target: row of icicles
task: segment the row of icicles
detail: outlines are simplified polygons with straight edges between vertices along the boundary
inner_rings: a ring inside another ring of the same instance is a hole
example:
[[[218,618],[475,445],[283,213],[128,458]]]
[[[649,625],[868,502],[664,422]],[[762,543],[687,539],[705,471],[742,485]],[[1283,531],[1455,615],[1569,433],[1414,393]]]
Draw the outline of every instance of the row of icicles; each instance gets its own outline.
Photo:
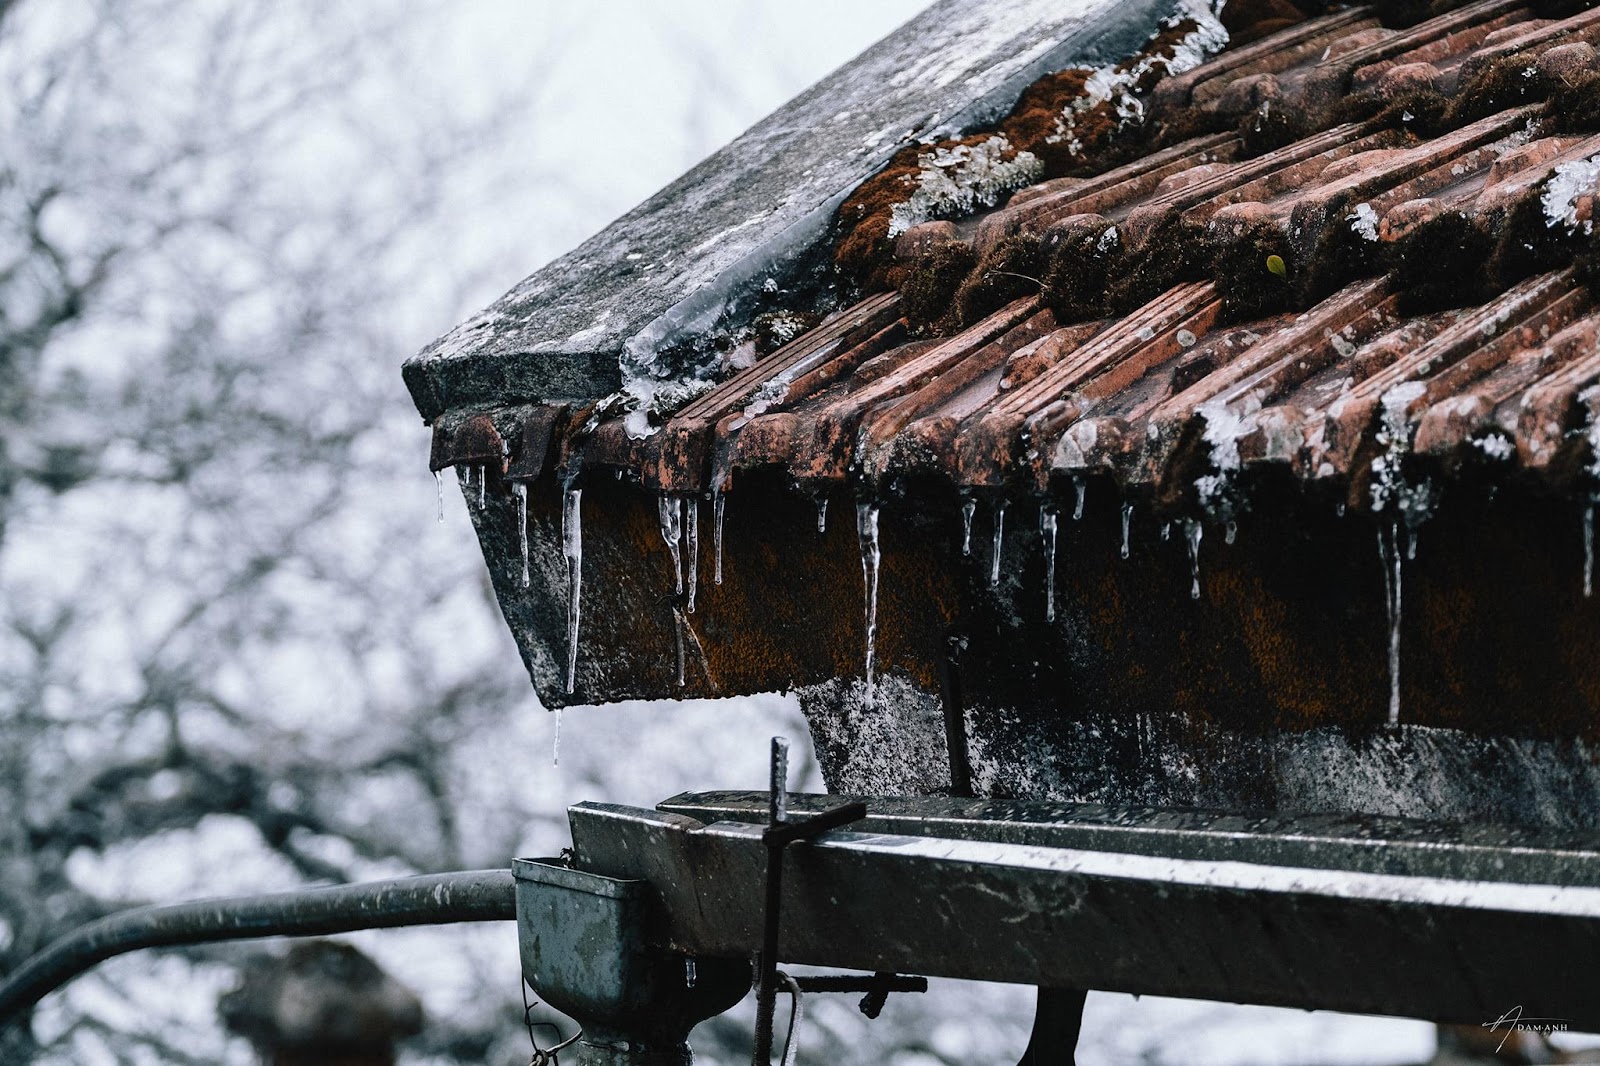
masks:
[[[704,652],[687,616],[695,612],[698,587],[699,501],[694,497],[661,495],[658,499],[659,527],[673,563],[676,679],[679,688],[685,684],[686,637],[704,662]],[[1378,548],[1383,571],[1388,622],[1389,725],[1398,725],[1400,709],[1400,648],[1404,560],[1415,559],[1416,537],[1397,519],[1379,525]],[[865,700],[870,705],[875,698],[877,606],[880,562],[879,505],[869,500],[856,503],[857,530],[864,589],[865,660],[864,669]],[[568,582],[566,694],[574,693],[579,642],[582,570],[581,490],[569,481],[563,485],[562,546]],[[1058,512],[1051,503],[1040,505],[1039,526],[1046,564],[1045,615],[1048,622],[1055,621],[1055,583]],[[1590,496],[1582,508],[1583,572],[1583,596],[1592,597],[1595,553],[1595,513],[1600,496]],[[1200,520],[1186,517],[1181,523],[1190,561],[1192,599],[1201,597],[1199,553],[1204,528]],[[510,487],[516,501],[523,588],[530,585],[526,483],[516,482]],[[989,586],[995,589],[1000,584],[1006,501],[994,503]],[[723,578],[722,551],[725,496],[713,491],[713,582],[721,586]],[[476,483],[478,508],[486,504],[486,475],[484,467],[467,467],[463,491],[468,500]],[[969,497],[962,502],[962,555],[970,558],[976,501]],[[1121,559],[1128,559],[1134,503],[1125,501],[1121,508]],[[1085,482],[1076,478],[1073,520],[1082,520],[1085,502]],[[826,532],[828,500],[817,499],[817,532]],[[436,472],[439,498],[438,520],[444,521],[443,471]],[[1225,543],[1234,544],[1237,526],[1230,520],[1225,527]],[[1174,522],[1163,523],[1161,539],[1169,540]]]

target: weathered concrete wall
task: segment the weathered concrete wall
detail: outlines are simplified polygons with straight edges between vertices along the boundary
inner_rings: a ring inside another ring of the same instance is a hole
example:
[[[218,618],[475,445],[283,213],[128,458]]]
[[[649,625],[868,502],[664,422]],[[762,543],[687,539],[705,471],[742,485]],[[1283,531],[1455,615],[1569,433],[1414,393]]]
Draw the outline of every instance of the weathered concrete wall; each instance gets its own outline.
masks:
[[[1120,559],[1120,503],[1108,486],[1091,485],[1083,520],[1071,520],[1071,498],[1061,499],[1055,623],[1044,621],[1044,559],[1033,502],[1009,506],[1000,587],[988,588],[991,521],[980,506],[970,558],[962,558],[958,499],[917,488],[882,503],[877,697],[863,704],[864,587],[851,500],[833,499],[826,534],[816,533],[816,505],[773,479],[740,477],[727,501],[722,586],[713,582],[712,506],[702,501],[698,609],[687,618],[685,685],[677,686],[671,561],[657,526],[655,498],[603,476],[584,492],[584,605],[576,693],[564,694],[566,586],[557,537],[559,491],[547,480],[531,486],[534,587],[522,590],[512,501],[494,496],[476,519],[502,604],[546,704],[798,689],[831,788],[875,794],[971,790],[980,795],[1308,812],[1345,811],[1567,827],[1600,827],[1600,603],[1583,598],[1581,516],[1573,506],[1507,487],[1495,495],[1465,487],[1448,494],[1405,568],[1399,727],[1389,727],[1388,620],[1376,530],[1370,516],[1337,516],[1333,503],[1261,486],[1232,546],[1210,525],[1200,547],[1201,598],[1190,599],[1190,561],[1180,525],[1165,542],[1148,508],[1135,512],[1129,560]]]

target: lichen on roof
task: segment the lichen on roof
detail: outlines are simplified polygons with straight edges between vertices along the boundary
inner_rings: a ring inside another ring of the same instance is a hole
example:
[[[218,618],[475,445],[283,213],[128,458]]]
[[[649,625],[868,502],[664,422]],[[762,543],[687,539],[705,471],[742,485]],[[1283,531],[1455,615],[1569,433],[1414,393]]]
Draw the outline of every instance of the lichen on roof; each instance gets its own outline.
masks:
[[[885,168],[857,188],[839,209],[839,222],[844,231],[834,255],[835,266],[846,283],[868,291],[889,286],[893,239],[915,224],[932,219],[962,217],[981,207],[992,207],[1002,195],[1022,185],[1070,174],[1098,155],[1113,137],[1143,123],[1143,99],[1160,79],[1190,69],[1226,45],[1229,33],[1209,0],[1182,0],[1161,19],[1134,55],[1098,65],[1074,64],[1045,74],[1025,90],[1012,110],[989,131],[902,149]]]

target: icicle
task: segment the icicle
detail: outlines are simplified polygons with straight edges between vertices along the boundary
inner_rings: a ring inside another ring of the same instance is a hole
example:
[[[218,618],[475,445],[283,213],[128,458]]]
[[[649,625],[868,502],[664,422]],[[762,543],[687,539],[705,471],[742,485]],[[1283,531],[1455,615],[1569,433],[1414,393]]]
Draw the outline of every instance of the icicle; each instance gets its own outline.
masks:
[[[976,504],[974,500],[968,499],[962,503],[963,529],[962,556],[971,556],[971,537]]]
[[[1084,512],[1086,489],[1086,484],[1084,478],[1080,476],[1074,477],[1075,503],[1073,514],[1074,521],[1081,520]]]
[[[1388,661],[1390,684],[1388,721],[1391,726],[1398,725],[1400,706],[1400,647],[1402,608],[1402,585],[1403,557],[1398,544],[1397,520],[1379,528],[1378,539],[1380,558],[1383,565],[1389,625]]]
[[[1184,519],[1184,527],[1190,557],[1192,582],[1191,591],[1191,598],[1197,600],[1201,597],[1200,579],[1199,550],[1203,533],[1203,527],[1201,521],[1194,519]]]
[[[865,603],[865,699],[870,706],[874,696],[875,675],[877,595],[881,556],[879,538],[879,507],[869,502],[858,502],[856,506],[859,544],[864,583]]]
[[[694,988],[697,981],[697,976],[696,961],[694,957],[686,957],[684,961],[685,963],[685,985],[689,988]]]
[[[817,510],[817,533],[824,534],[826,529],[828,506],[828,498],[824,496],[817,498],[816,502]]]
[[[524,589],[530,586],[529,549],[527,522],[527,487],[525,482],[513,483],[512,492],[516,499],[517,521],[521,562],[521,584]]]
[[[486,504],[487,465],[480,465],[478,468],[478,484],[479,488],[478,505],[480,510],[484,508]]]
[[[725,499],[720,491],[713,491],[714,526],[714,580],[717,585],[722,585],[722,568],[723,523]]]
[[[1596,500],[1592,496],[1584,507],[1583,541],[1584,546],[1583,592],[1586,598],[1592,597],[1594,564],[1595,518]]]
[[[1225,543],[1230,546],[1235,543],[1237,532],[1237,522],[1230,520],[1225,524]]]
[[[686,621],[682,612],[675,605],[672,609],[674,620],[674,648],[675,652],[676,684],[679,689],[684,688],[686,681],[686,670],[685,666],[686,654],[684,635]]]
[[[680,546],[682,511],[680,499],[663,494],[658,500],[659,521],[661,534],[670,552],[674,571],[675,585],[675,592],[681,596],[684,592]]]
[[[563,713],[562,708],[557,708],[554,712],[555,717],[552,750],[552,766],[559,766],[559,762]]]
[[[1172,523],[1169,521],[1162,524],[1160,537],[1162,541],[1166,541],[1170,540],[1171,531],[1172,527]]]
[[[1130,532],[1131,522],[1134,506],[1132,502],[1124,502],[1121,511],[1121,530],[1122,536],[1120,552],[1121,559],[1127,560],[1130,555]]]
[[[567,564],[569,585],[568,622],[568,658],[566,684],[566,693],[574,692],[576,661],[578,651],[581,597],[582,536],[581,525],[581,489],[568,488],[564,493],[562,520],[563,554]]]
[[[1002,556],[1004,518],[1006,506],[1005,501],[1001,500],[996,503],[994,510],[993,535],[993,548],[991,564],[990,585],[992,589],[999,585]]]
[[[437,520],[441,525],[444,521],[444,486],[443,469],[435,471],[435,476],[437,492]]]
[[[697,586],[698,556],[698,498],[690,496],[686,501],[686,514],[685,545],[688,577],[686,611],[692,614],[695,609]]]
[[[1044,543],[1046,559],[1046,620],[1053,623],[1055,616],[1055,575],[1057,528],[1058,524],[1056,511],[1046,507],[1041,509],[1040,518],[1041,535]]]
[[[1341,499],[1336,505],[1336,515],[1339,517],[1343,517],[1346,513],[1347,506],[1345,501]]]
[[[680,615],[681,630],[686,639],[684,643],[685,657],[688,650],[693,649],[698,665],[699,671],[713,691],[717,688],[711,675],[710,667],[701,641],[692,624],[686,615]]]

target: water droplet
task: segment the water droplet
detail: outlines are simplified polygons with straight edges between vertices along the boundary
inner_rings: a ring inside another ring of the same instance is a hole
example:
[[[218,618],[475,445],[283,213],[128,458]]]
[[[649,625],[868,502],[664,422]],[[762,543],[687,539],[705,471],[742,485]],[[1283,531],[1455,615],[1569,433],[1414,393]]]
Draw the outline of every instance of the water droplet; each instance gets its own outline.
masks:
[[[1046,620],[1053,623],[1055,616],[1055,585],[1056,551],[1058,522],[1056,512],[1052,509],[1046,507],[1041,509],[1040,518],[1041,535],[1044,543],[1046,559]]]
[[[685,963],[685,983],[687,988],[695,988],[697,977],[696,960],[692,957],[686,957],[684,961]]]
[[[1170,540],[1171,531],[1172,527],[1172,523],[1169,521],[1162,524],[1160,537],[1162,541],[1166,541]]]
[[[816,502],[817,512],[817,532],[823,535],[826,531],[828,505],[828,499],[825,495],[817,498]]]
[[[962,556],[971,556],[971,537],[976,504],[974,500],[968,499],[962,503],[963,529]]]
[[[1225,544],[1232,546],[1235,542],[1237,533],[1237,522],[1230,520],[1225,524]]]
[[[877,598],[881,554],[879,538],[879,507],[869,502],[858,502],[856,506],[859,544],[864,584],[865,606],[865,697],[868,704],[873,701],[875,680],[876,628]]]
[[[1120,553],[1122,559],[1128,559],[1130,554],[1130,529],[1134,506],[1132,502],[1124,502],[1121,509],[1121,531],[1122,535]]]
[[[1086,489],[1086,484],[1082,476],[1074,477],[1075,497],[1075,504],[1073,514],[1074,521],[1081,520],[1084,512]]]

